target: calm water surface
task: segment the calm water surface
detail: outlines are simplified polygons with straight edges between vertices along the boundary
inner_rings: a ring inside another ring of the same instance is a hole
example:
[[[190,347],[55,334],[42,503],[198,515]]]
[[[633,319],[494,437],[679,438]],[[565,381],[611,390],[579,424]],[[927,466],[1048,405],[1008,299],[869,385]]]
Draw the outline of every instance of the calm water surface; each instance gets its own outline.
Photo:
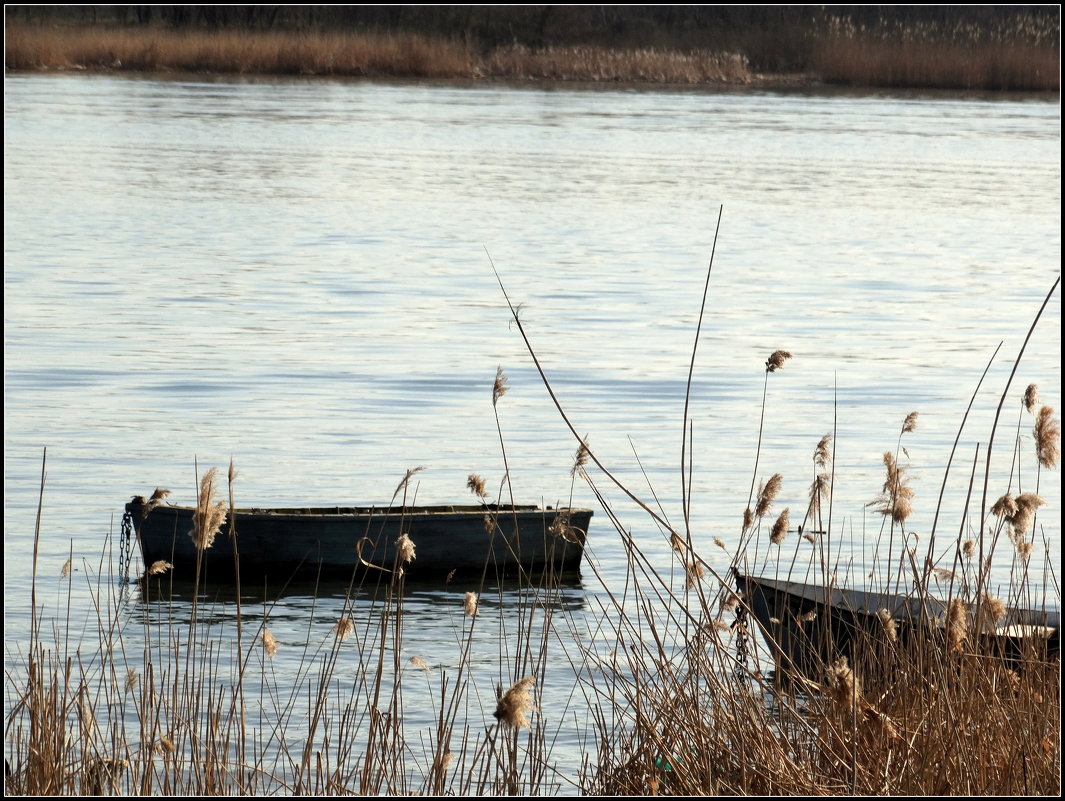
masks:
[[[777,506],[802,517],[817,440],[835,427],[839,571],[859,583],[869,570],[882,519],[867,507],[884,484],[882,453],[897,448],[902,419],[919,411],[919,428],[902,439],[917,498],[906,530],[927,536],[957,427],[985,366],[1001,343],[955,457],[940,524],[948,537],[957,534],[975,448],[986,449],[996,406],[1029,326],[1060,271],[1060,108],[1055,98],[545,89],[298,81],[246,82],[17,75],[5,78],[5,642],[9,658],[28,637],[29,579],[42,450],[48,448],[38,592],[50,614],[67,603],[61,566],[72,552],[74,609],[88,604],[87,582],[129,496],[168,486],[178,503],[195,500],[195,468],[236,462],[238,504],[386,503],[406,470],[418,465],[417,502],[467,502],[466,477],[478,472],[496,492],[505,476],[490,396],[497,365],[510,377],[498,410],[513,482],[520,501],[594,505],[592,491],[569,478],[575,442],[553,408],[506,308],[489,259],[495,263],[568,414],[606,465],[645,496],[649,480],[671,519],[680,519],[680,449],[685,381],[719,206],[724,208],[692,391],[693,529],[708,558],[727,562],[710,538],[734,545],[752,481],[767,355],[781,348],[795,357],[770,378],[759,477],[785,476]],[[1053,296],[1019,366],[994,447],[992,494],[1005,490],[1019,418],[1022,461],[1013,488],[1036,489],[1029,416],[1018,417],[1024,387],[1035,382],[1044,401],[1060,410],[1060,292]],[[407,631],[409,648],[439,668],[455,658],[455,618],[465,587],[410,598],[421,623]],[[1056,471],[1038,480],[1045,499],[1031,573],[1040,588],[1060,564],[1060,490]],[[313,642],[331,627],[340,599],[318,599],[311,625],[298,595],[272,607],[283,643]],[[562,648],[592,628],[602,588],[587,576],[559,603]],[[593,519],[590,553],[609,583],[623,579],[623,551],[604,513]],[[624,523],[665,567],[671,559],[663,535],[616,492],[608,491]],[[563,728],[557,745],[562,763],[579,765],[580,738]],[[570,700],[572,675],[545,689],[545,708]],[[485,687],[506,678],[508,667],[485,657]],[[173,614],[134,599],[127,615]],[[1006,582],[1011,565],[1004,557],[994,576]]]

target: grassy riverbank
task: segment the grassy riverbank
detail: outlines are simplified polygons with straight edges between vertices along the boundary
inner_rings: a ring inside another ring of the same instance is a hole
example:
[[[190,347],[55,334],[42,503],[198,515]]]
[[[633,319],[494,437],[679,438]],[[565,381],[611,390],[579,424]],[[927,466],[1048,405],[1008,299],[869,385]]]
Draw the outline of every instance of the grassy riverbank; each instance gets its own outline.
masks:
[[[401,9],[388,25],[361,20],[270,17],[251,24],[247,14],[236,20],[191,16],[146,16],[142,24],[132,24],[113,11],[90,24],[72,11],[63,16],[7,12],[5,65],[8,70],[174,71],[248,75],[298,75],[453,79],[535,80],[700,85],[741,85],[801,80],[864,86],[994,90],[1058,91],[1060,25],[1053,15],[1025,13],[976,18],[961,10],[953,17],[911,18],[895,14],[864,22],[855,14],[706,19],[684,16],[695,11],[677,12],[681,19],[584,19],[580,10],[555,9],[555,16],[488,21],[417,16]]]

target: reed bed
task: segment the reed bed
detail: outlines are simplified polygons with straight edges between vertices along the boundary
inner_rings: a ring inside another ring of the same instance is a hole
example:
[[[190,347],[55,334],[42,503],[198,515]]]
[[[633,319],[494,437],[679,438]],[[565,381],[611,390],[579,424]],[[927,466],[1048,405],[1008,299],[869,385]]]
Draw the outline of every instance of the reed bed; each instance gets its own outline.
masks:
[[[708,541],[689,525],[690,471],[683,455],[685,498],[673,517],[620,482],[557,407],[578,441],[571,476],[592,488],[624,552],[626,571],[621,583],[588,566],[601,590],[601,608],[578,617],[556,613],[554,577],[524,576],[512,608],[485,612],[483,590],[458,593],[448,614],[455,646],[450,670],[435,670],[405,647],[405,560],[416,559],[416,541],[403,543],[394,565],[352,581],[344,600],[301,644],[276,636],[270,603],[257,612],[202,603],[197,589],[187,618],[171,617],[165,565],[150,565],[134,590],[157,602],[158,615],[130,616],[126,584],[102,570],[94,580],[94,629],[76,642],[66,633],[69,622],[38,619],[35,580],[30,643],[5,673],[7,790],[23,794],[485,794],[540,795],[568,792],[627,795],[1057,795],[1060,789],[1060,663],[1035,647],[998,654],[987,645],[1008,604],[1035,606],[1061,601],[1034,596],[1028,566],[1038,531],[1039,482],[1060,460],[1060,419],[1032,385],[1023,392],[1006,386],[992,432],[1012,407],[1018,409],[1012,468],[1002,487],[991,487],[989,442],[986,475],[951,522],[952,537],[933,530],[918,543],[904,527],[912,509],[903,444],[921,433],[918,413],[904,415],[895,444],[884,455],[884,486],[870,488],[871,506],[880,515],[875,586],[921,599],[934,595],[947,599],[945,617],[902,620],[880,609],[872,624],[856,630],[847,655],[835,651],[828,616],[811,610],[759,624],[751,600],[736,592],[733,571],[759,572],[773,559],[780,578],[839,583],[835,553],[842,532],[833,523],[833,431],[811,445],[813,481],[806,510],[776,508],[782,477],[762,465],[762,435],[755,447],[750,498],[736,500],[736,536]],[[197,542],[232,542],[233,466],[223,502],[216,471],[206,471],[198,483]],[[586,754],[578,776],[558,777],[552,733],[567,716],[585,721]],[[502,658],[491,688],[476,668],[475,631],[494,623]],[[567,709],[547,713],[540,702],[540,688],[564,671],[576,688]],[[410,683],[426,684],[434,723],[426,730],[408,726]],[[762,418],[775,373],[787,369],[791,353],[778,349],[766,360]],[[504,467],[508,462],[499,408],[508,386],[501,369],[491,387]],[[295,681],[283,687],[271,665],[295,649]],[[514,321],[553,399],[553,389],[514,305]],[[1011,585],[993,593],[988,570],[1006,559]],[[786,639],[816,643],[800,666],[787,656]],[[471,474],[466,488],[485,503],[488,525],[493,524],[485,480]],[[405,507],[417,468],[407,471],[392,500]],[[665,560],[645,546],[656,530],[669,550]],[[577,650],[560,650],[558,634],[568,629]],[[216,622],[223,615],[234,617],[235,637]],[[370,588],[374,599],[369,609],[353,600]],[[1022,430],[1031,430],[1035,452],[1023,447]],[[498,494],[514,496],[507,479]]]
[[[779,28],[707,33],[701,44],[652,37],[648,46],[628,40],[615,46],[598,41],[531,44],[516,40],[486,45],[469,36],[448,36],[420,31],[264,30],[86,26],[47,26],[19,22],[7,24],[5,64],[10,71],[31,69],[201,72],[246,75],[290,75],[613,82],[689,85],[738,85],[779,80],[784,72],[802,74],[804,80],[868,86],[1001,90],[1058,90],[1060,31],[1048,17],[1019,15],[991,24],[932,22],[885,19],[861,26],[848,17],[829,17],[827,21]]]
[[[477,60],[469,47],[450,40],[409,33],[391,35],[314,32],[207,32],[114,28],[41,28],[17,25],[6,30],[6,65],[8,69],[85,69],[199,72],[239,74],[449,78],[468,78],[477,75]]]
[[[848,19],[833,18],[826,33],[814,49],[812,70],[826,81],[866,86],[1033,91],[1060,89],[1060,30],[1041,18],[1020,16],[990,28],[966,22],[893,24],[887,20],[871,26],[857,25]]]

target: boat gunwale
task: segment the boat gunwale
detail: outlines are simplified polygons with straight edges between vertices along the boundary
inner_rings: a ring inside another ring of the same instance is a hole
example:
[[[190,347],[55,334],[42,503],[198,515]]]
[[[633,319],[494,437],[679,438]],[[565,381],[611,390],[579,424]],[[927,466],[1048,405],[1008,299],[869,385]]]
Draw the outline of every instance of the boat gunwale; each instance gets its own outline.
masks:
[[[340,506],[286,507],[238,507],[226,511],[238,517],[309,518],[437,517],[470,517],[488,514],[533,516],[583,515],[594,516],[594,510],[574,507],[540,507],[533,505],[503,505],[494,503],[474,505],[439,505],[410,507]],[[164,504],[150,508],[149,513],[159,510],[169,510],[176,513],[194,513],[197,507],[171,504]],[[143,510],[148,504],[131,501],[126,504],[126,511]]]

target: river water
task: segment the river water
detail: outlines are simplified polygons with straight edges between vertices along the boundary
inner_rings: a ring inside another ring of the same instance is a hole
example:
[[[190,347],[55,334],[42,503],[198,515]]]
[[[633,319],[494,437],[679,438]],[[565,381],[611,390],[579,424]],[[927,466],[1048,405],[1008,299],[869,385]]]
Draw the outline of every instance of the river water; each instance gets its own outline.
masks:
[[[197,469],[235,462],[237,505],[387,503],[406,469],[424,467],[410,483],[419,503],[469,502],[466,477],[477,472],[498,493],[506,473],[492,405],[492,382],[501,366],[510,386],[497,408],[516,499],[596,507],[588,554],[609,586],[625,578],[621,542],[587,486],[570,475],[576,442],[551,404],[502,297],[494,263],[567,414],[604,464],[642,497],[653,489],[670,519],[679,524],[685,386],[710,255],[714,262],[690,394],[691,519],[695,544],[722,569],[729,559],[710,539],[735,547],[755,470],[767,356],[782,348],[794,357],[769,378],[757,479],[785,477],[775,507],[802,519],[818,439],[835,430],[834,561],[851,584],[870,573],[883,519],[868,506],[884,485],[883,453],[898,449],[916,492],[906,530],[927,541],[953,440],[981,374],[1001,342],[952,462],[940,523],[946,538],[975,535],[979,514],[961,515],[974,457],[985,455],[995,411],[1029,327],[1060,271],[1060,107],[1055,97],[940,94],[599,89],[554,87],[8,75],[5,80],[5,642],[8,661],[28,636],[32,548],[43,448],[48,447],[37,586],[46,616],[91,606],[93,578],[128,497],[167,486],[176,502],[193,502]],[[1055,410],[1060,406],[1060,291],[1053,295],[1023,355],[994,443],[990,498],[1007,489],[1019,424],[1020,459],[1009,486],[1044,496],[1030,570],[1036,592],[1055,586],[1060,557],[1060,488],[1056,471],[1038,477],[1022,395],[1029,382]],[[465,588],[447,588],[408,599],[420,623],[406,631],[411,651],[440,666],[454,658],[456,618]],[[340,602],[296,595],[273,605],[281,641],[308,643],[328,631]],[[559,602],[562,638],[591,629],[605,588],[587,574]],[[651,558],[670,564],[668,541],[594,469],[591,476]],[[556,745],[561,765],[579,765],[583,743],[563,730]],[[135,599],[119,613],[131,619],[175,612]],[[485,687],[506,682],[510,665],[485,657]],[[544,709],[571,699],[572,678],[544,691]],[[1007,583],[1013,562],[1004,551],[994,581]],[[918,427],[898,440],[903,419],[915,410]],[[60,579],[61,566],[72,554],[73,576]],[[303,624],[310,604],[322,622]]]

